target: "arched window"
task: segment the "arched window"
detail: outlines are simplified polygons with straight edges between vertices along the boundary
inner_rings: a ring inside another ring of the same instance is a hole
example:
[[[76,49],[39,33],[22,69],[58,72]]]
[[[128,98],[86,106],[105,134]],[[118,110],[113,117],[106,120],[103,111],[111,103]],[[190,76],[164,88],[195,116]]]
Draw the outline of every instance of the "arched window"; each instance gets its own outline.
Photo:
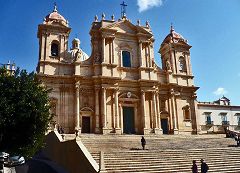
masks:
[[[59,54],[59,47],[57,43],[53,42],[51,45],[51,56],[58,56]]]
[[[126,51],[122,51],[122,59],[123,67],[131,67],[131,59],[130,52]]]
[[[186,63],[185,58],[181,56],[179,59],[179,63],[180,71],[186,71]]]

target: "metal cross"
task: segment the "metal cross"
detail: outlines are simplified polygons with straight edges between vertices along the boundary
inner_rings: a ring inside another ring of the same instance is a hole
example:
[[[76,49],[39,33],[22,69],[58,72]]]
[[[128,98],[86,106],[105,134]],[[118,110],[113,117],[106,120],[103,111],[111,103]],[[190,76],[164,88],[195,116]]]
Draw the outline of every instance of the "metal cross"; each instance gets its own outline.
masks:
[[[121,6],[121,17],[127,16],[126,15],[126,6],[127,6],[123,0],[122,4],[120,4]]]

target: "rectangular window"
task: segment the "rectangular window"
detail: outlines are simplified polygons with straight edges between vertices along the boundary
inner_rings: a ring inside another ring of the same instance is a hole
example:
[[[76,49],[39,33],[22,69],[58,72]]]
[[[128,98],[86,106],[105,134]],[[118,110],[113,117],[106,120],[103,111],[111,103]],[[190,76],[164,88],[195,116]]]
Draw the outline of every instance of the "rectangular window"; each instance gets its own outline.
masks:
[[[122,51],[122,57],[123,67],[131,67],[131,58],[130,60],[131,56],[130,58],[130,52],[126,51]]]
[[[211,115],[207,115],[206,120],[207,118],[207,122],[211,122]]]
[[[211,117],[211,112],[205,112],[204,115],[205,113],[206,121],[206,125],[213,125],[213,123]]]

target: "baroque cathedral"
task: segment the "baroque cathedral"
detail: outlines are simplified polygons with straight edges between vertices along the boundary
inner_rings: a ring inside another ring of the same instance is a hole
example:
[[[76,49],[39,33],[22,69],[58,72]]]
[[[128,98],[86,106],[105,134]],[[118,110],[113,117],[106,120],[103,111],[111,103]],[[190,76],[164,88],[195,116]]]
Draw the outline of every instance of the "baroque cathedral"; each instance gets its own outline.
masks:
[[[172,26],[169,33],[165,38],[160,46],[159,51],[162,62],[162,68],[155,63],[154,50],[154,37],[148,22],[143,27],[138,20],[136,25],[127,18],[124,12],[121,18],[116,20],[113,16],[108,20],[103,13],[101,20],[96,16],[90,30],[91,42],[91,55],[89,56],[80,48],[80,40],[76,38],[72,40],[72,44],[70,49],[68,48],[69,36],[71,29],[66,19],[60,14],[55,6],[53,12],[46,16],[42,24],[38,24],[39,54],[39,58],[37,68],[37,74],[39,78],[45,86],[52,89],[50,96],[52,106],[51,111],[54,115],[54,119],[55,123],[64,128],[65,133],[75,133],[126,134],[186,134],[184,133],[195,134],[199,132],[199,127],[197,109],[196,92],[198,88],[194,84],[194,78],[192,71],[190,57],[190,46],[185,38],[174,30]]]

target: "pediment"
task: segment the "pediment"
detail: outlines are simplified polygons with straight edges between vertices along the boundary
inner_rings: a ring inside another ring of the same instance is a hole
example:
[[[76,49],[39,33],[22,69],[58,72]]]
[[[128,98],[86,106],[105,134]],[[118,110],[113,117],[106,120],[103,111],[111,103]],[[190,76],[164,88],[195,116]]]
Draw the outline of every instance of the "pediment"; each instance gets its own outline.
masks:
[[[128,20],[126,19],[127,20],[123,20],[117,21],[106,26],[102,27],[102,30],[114,30],[116,32],[120,33],[135,34],[140,33],[144,34],[148,34],[152,35],[152,34],[141,27],[139,26],[137,26],[133,24]]]

